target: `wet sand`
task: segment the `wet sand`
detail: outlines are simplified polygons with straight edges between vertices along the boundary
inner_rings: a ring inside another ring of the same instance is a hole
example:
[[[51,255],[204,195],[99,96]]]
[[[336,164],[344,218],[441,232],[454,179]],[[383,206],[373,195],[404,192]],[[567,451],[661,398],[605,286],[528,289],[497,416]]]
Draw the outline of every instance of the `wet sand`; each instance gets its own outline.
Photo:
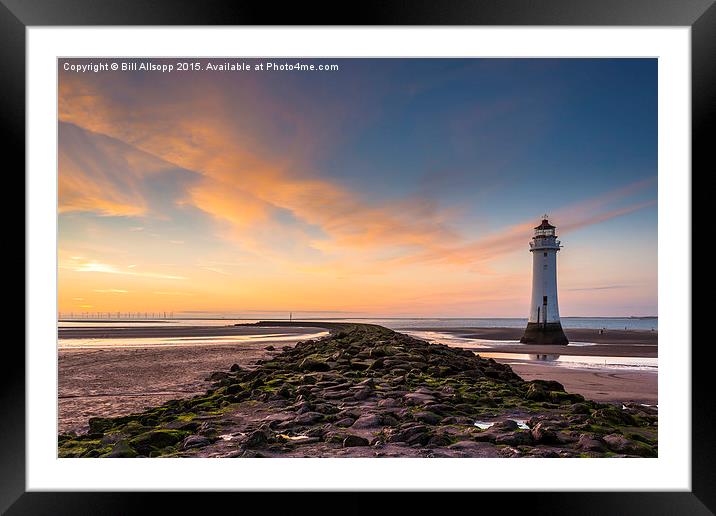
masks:
[[[499,362],[510,365],[514,371],[526,380],[540,379],[557,381],[563,384],[568,391],[579,393],[590,399],[605,402],[625,402],[629,401],[654,405],[658,403],[657,373],[652,371],[582,368],[539,363],[526,363],[521,360],[493,357]],[[635,357],[653,358],[658,356],[658,332],[639,330],[608,330],[602,334],[593,329],[564,329],[571,343],[595,343],[588,346],[580,345],[556,346],[490,343],[478,342],[472,343],[465,340],[454,341],[444,340],[445,344],[472,350],[478,353],[507,353],[588,356]],[[436,335],[442,334],[449,337],[498,341],[518,341],[524,330],[520,328],[463,328],[451,329],[426,327],[413,329],[408,333],[427,332]]]
[[[87,430],[88,417],[114,417],[140,411],[160,404],[171,399],[186,398],[206,391],[212,383],[205,379],[214,371],[227,371],[233,363],[248,369],[254,368],[256,360],[272,355],[266,348],[273,345],[278,353],[283,346],[292,346],[303,337],[302,332],[292,341],[282,340],[278,342],[263,341],[258,343],[247,341],[236,344],[164,346],[145,348],[81,349],[60,349],[58,353],[58,416],[59,432]]]
[[[229,325],[225,326],[177,326],[119,327],[115,326],[101,327],[62,327],[58,329],[58,335],[60,339],[118,339],[141,338],[170,338],[193,337],[242,336],[256,336],[277,334],[302,336],[307,333],[315,333],[315,327],[310,328],[295,326],[275,327],[241,326]]]
[[[211,344],[125,348],[107,345],[107,349],[62,348],[58,353],[59,400],[59,432],[86,430],[87,418],[96,416],[109,417],[127,414],[160,404],[171,399],[189,397],[206,391],[210,384],[206,379],[214,371],[226,371],[234,363],[251,369],[257,360],[270,355],[316,331],[314,327],[227,327],[60,328],[60,338],[74,339],[153,338],[270,335],[296,335],[294,340],[252,342],[249,338],[239,343]],[[557,380],[569,390],[594,400],[616,402],[632,401],[657,405],[657,373],[631,370],[619,371],[612,369],[581,369],[539,364],[528,364],[508,359],[497,360],[508,364],[525,380],[540,379]],[[657,332],[609,331],[603,336],[592,330],[568,330],[567,335],[572,341],[598,342],[599,346],[529,346],[531,353],[652,357],[657,355]],[[518,340],[522,330],[514,328],[468,328],[453,330],[424,328],[418,330],[443,333],[461,337],[495,340]],[[492,348],[478,348],[480,352],[509,352],[526,353],[524,346],[499,345]],[[450,345],[478,351],[474,346],[462,341],[458,344],[446,342]],[[275,352],[265,350],[270,346],[276,347]]]
[[[555,380],[563,384],[567,391],[581,394],[589,399],[602,402],[632,402],[658,405],[658,375],[653,372],[629,371],[622,371],[611,369],[579,369],[537,364],[516,363],[509,360],[500,360],[500,362],[510,365],[515,372],[525,380],[541,379],[546,380]]]

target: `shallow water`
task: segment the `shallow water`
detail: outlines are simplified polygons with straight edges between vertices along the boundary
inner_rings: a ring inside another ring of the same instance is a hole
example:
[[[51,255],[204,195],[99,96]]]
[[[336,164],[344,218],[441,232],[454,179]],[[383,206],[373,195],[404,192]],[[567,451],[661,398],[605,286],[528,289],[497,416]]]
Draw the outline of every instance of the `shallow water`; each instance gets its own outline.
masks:
[[[483,357],[503,361],[527,363],[539,363],[562,367],[596,369],[627,369],[651,372],[657,372],[658,366],[658,359],[654,357],[625,357],[543,354],[504,352],[479,352],[480,348],[498,348],[502,346],[524,346],[527,350],[529,346],[513,340],[499,340],[477,339],[456,336],[447,333],[419,331],[411,331],[406,333],[431,342],[457,346],[469,344],[473,348]],[[581,342],[570,342],[567,347],[584,347],[596,345],[595,343]]]
[[[58,339],[58,349],[65,349],[112,349],[143,348],[187,346],[198,346],[232,344],[244,342],[259,343],[263,342],[268,343],[292,342],[298,340],[319,338],[328,335],[326,331],[301,334],[292,333],[288,334],[282,333],[251,335],[212,336],[190,337],[117,338],[105,339]]]
[[[462,337],[447,333],[431,331],[406,331],[406,333],[420,339],[448,344],[470,344],[474,347],[479,348],[492,348],[502,346],[507,346],[524,345],[517,340],[496,340],[466,337]],[[568,346],[578,347],[585,346],[593,346],[597,344],[586,342],[578,342],[570,341]]]
[[[495,425],[499,421],[492,421],[488,422],[484,421],[475,421],[474,425],[482,430],[486,430]],[[517,419],[512,419],[517,425],[519,429],[529,430],[530,428],[527,423],[527,420]]]
[[[294,313],[293,320],[345,322],[376,324],[397,330],[426,327],[449,329],[471,327],[478,328],[483,327],[496,328],[500,327],[517,328],[524,328],[527,322],[527,318],[318,318],[301,317],[301,313]],[[239,323],[253,323],[261,319],[248,319],[228,317],[224,318],[186,318],[166,319],[162,318],[152,319],[118,319],[110,317],[105,319],[76,319],[72,321],[64,320],[58,323],[60,327],[72,326],[76,327],[87,326],[91,327],[132,326],[221,326]],[[658,318],[636,318],[562,317],[561,321],[563,328],[597,329],[602,328],[618,330],[626,328],[630,330],[658,330]]]
[[[602,356],[567,355],[545,354],[531,354],[509,353],[493,352],[495,353],[480,353],[480,356],[497,360],[508,360],[516,362],[529,363],[540,363],[562,367],[582,368],[593,369],[622,369],[639,370],[647,372],[657,372],[658,366],[658,358],[652,357],[624,357]]]

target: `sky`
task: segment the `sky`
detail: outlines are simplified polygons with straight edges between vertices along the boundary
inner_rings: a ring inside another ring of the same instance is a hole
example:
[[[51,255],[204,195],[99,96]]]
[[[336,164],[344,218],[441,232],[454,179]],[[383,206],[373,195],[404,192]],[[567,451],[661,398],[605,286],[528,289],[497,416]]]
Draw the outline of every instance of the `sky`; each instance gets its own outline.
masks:
[[[564,246],[557,259],[561,316],[640,316],[657,314],[657,61],[653,59],[301,59],[304,64],[337,64],[334,71],[206,71],[207,64],[226,60],[192,59],[202,70],[75,72],[64,66],[112,61],[76,59],[59,61],[58,144],[58,304],[60,312],[164,312],[242,316],[281,314],[344,317],[526,317],[530,298],[532,229],[547,213]],[[254,66],[284,59],[227,60]],[[156,64],[176,64],[177,60],[152,60]]]

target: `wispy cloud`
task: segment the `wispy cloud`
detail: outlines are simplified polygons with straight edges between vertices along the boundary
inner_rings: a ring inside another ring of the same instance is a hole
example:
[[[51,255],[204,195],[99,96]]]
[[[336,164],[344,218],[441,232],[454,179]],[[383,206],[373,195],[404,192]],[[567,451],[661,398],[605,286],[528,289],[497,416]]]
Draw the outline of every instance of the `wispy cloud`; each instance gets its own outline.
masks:
[[[60,264],[60,268],[71,270],[75,272],[86,273],[98,273],[118,275],[133,276],[162,279],[179,280],[183,280],[188,279],[184,276],[173,275],[153,272],[138,272],[134,270],[128,270],[122,269],[114,265],[100,262],[95,260],[87,260],[74,258],[66,262]]]
[[[103,293],[129,293],[129,291],[128,290],[120,289],[93,289],[94,292]]]
[[[588,287],[568,288],[564,290],[571,291],[590,291],[609,290],[629,288],[632,285],[607,285],[605,286],[596,286]]]
[[[495,233],[464,244],[449,246],[437,244],[426,251],[395,259],[399,263],[412,263],[423,262],[442,263],[458,265],[473,264],[488,261],[521,248],[530,237],[536,221],[532,219],[500,230]],[[630,196],[645,189],[653,183],[653,178],[620,188],[599,196],[557,209],[550,216],[550,220],[557,225],[561,235],[652,206],[656,204],[655,199],[642,202],[632,203],[616,208],[610,208],[609,204],[616,202],[628,203]]]

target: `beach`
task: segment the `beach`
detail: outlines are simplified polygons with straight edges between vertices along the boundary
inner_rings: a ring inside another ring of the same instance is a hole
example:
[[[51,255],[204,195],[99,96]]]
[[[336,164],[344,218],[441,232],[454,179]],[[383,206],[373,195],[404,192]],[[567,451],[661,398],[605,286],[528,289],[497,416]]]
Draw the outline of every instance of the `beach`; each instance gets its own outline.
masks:
[[[614,403],[631,402],[653,405],[658,404],[658,376],[655,368],[651,370],[623,367],[599,367],[598,357],[621,357],[627,359],[656,359],[658,355],[658,332],[647,330],[607,330],[602,333],[595,329],[564,329],[571,343],[567,346],[524,345],[518,342],[523,332],[520,328],[458,328],[450,329],[431,327],[422,327],[407,331],[411,335],[474,351],[511,366],[514,371],[526,380],[547,379],[559,381],[570,391],[579,393],[590,399]],[[569,367],[547,360],[539,360],[535,355],[550,357],[588,357],[593,358],[581,368],[576,364],[566,363]],[[638,362],[638,360],[626,360],[626,362]]]
[[[533,369],[496,360],[465,345],[449,345],[415,337],[374,324],[270,321],[221,330],[236,334],[199,337],[201,343],[177,340],[190,334],[193,340],[200,329],[152,330],[153,337],[127,338],[127,328],[108,328],[101,339],[61,338],[59,362],[60,400],[59,457],[638,457],[654,457],[657,452],[657,409],[631,400],[636,389],[624,386],[629,378],[614,374],[601,375],[602,367],[582,372],[579,367],[525,364]],[[69,344],[86,342],[89,348]],[[599,392],[606,400],[594,399]],[[226,339],[245,339],[232,343]]]
[[[93,329],[61,329],[60,348],[58,352],[58,420],[59,432],[86,431],[89,417],[113,417],[140,411],[172,399],[186,398],[207,390],[211,383],[208,378],[212,372],[225,370],[234,364],[247,368],[253,368],[257,360],[268,356],[272,347],[291,346],[301,339],[317,333],[314,328],[288,328],[278,331],[269,328],[209,327],[118,328],[114,327],[97,332]],[[240,337],[255,337],[235,343],[212,344],[210,337],[228,336]],[[204,339],[198,343],[171,344],[173,338],[194,338],[199,336]],[[98,339],[84,347],[72,346],[77,340]],[[141,338],[152,339],[143,343],[135,344]],[[116,344],[131,339],[131,344]]]
[[[309,336],[323,335],[319,322],[309,327],[283,326],[269,327],[243,326],[148,326],[61,328],[58,362],[58,395],[59,431],[86,431],[89,417],[113,417],[143,410],[171,399],[186,398],[205,391],[212,383],[207,379],[212,372],[226,370],[234,364],[250,369],[285,346],[290,346]],[[460,328],[452,329],[423,327],[404,332],[423,338],[427,335],[450,346],[474,351],[508,365],[525,380],[555,380],[563,384],[567,390],[597,401],[616,403],[631,402],[657,405],[657,376],[655,372],[630,369],[566,367],[535,361],[508,358],[510,353],[517,353],[635,357],[657,357],[657,332],[609,330],[603,335],[594,330],[566,330],[572,342],[593,342],[591,346],[528,346],[509,343],[521,337],[521,330],[514,328]],[[460,339],[451,342],[450,336]]]

